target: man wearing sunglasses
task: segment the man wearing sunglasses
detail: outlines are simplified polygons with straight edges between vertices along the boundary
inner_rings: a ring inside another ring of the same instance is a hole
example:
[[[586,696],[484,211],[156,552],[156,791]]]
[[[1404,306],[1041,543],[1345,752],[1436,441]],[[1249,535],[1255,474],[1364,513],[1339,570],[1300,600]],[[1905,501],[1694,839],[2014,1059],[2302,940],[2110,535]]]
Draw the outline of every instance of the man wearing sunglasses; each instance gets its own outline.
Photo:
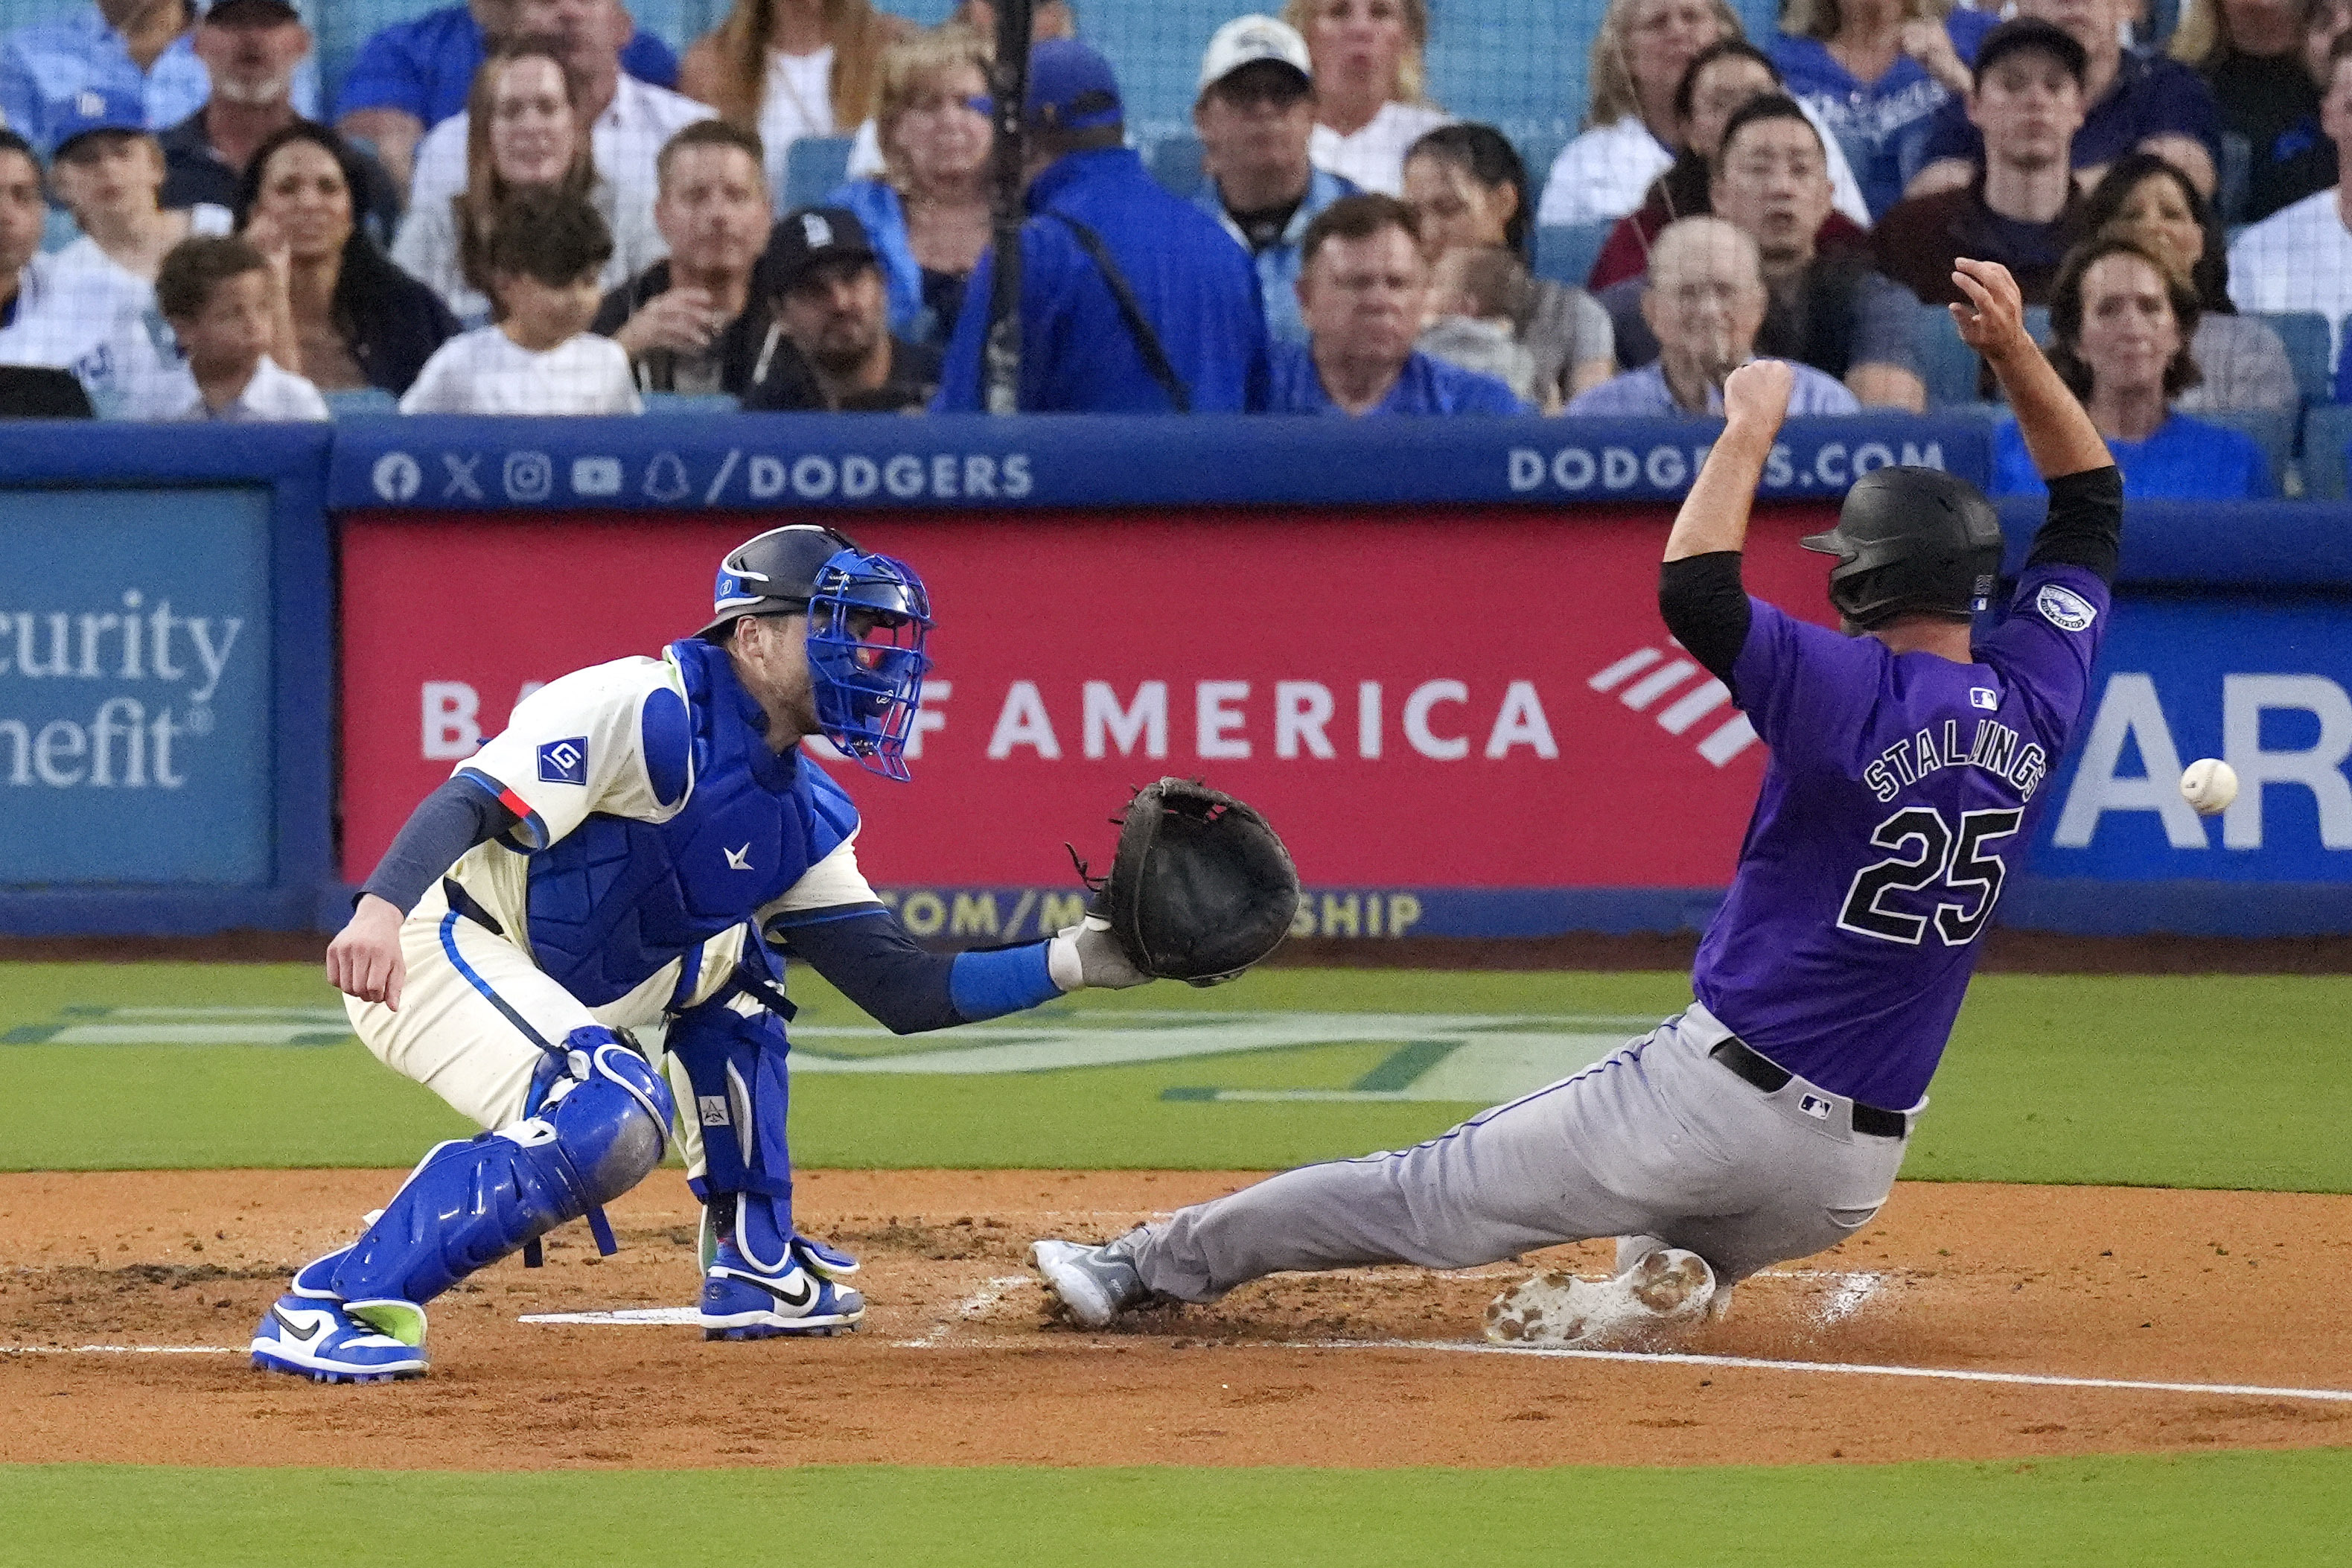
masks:
[[[1320,212],[1359,188],[1343,176],[1317,168],[1308,156],[1316,108],[1310,54],[1298,31],[1276,17],[1255,15],[1234,18],[1216,31],[1203,58],[1193,120],[1203,148],[1204,184],[1196,202],[1252,255],[1260,279],[1269,333],[1276,342],[1304,342],[1307,336],[1297,292],[1306,227]]]
[[[415,1377],[426,1371],[425,1304],[469,1275],[583,1215],[609,1253],[601,1208],[649,1174],[677,1136],[704,1212],[704,1275],[697,1317],[710,1340],[829,1334],[855,1328],[865,1311],[853,1258],[794,1229],[787,1126],[784,953],[802,959],[895,1033],[936,1029],[1029,1008],[1078,987],[1140,984],[1103,921],[1086,921],[1046,941],[990,952],[937,955],[919,949],[865,882],[854,849],[859,816],[849,797],[800,752],[817,735],[871,772],[902,781],[925,669],[930,604],[914,571],[817,524],[764,531],[721,562],[709,625],[652,658],[628,658],[563,676],[520,702],[509,724],[416,809],[367,882],[326,964],[363,1043],[391,1068],[429,1087],[487,1131],[433,1149],[357,1241],[306,1265],[263,1320],[250,1346],[257,1367],[331,1382]]]

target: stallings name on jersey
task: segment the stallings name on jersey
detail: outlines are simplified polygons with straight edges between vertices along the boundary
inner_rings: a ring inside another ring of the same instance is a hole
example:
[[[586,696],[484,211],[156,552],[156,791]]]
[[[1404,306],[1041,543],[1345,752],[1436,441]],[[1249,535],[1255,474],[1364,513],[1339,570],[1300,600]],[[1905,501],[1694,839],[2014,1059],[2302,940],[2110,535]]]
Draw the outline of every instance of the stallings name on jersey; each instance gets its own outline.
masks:
[[[1889,747],[1864,771],[1863,778],[1881,803],[1892,801],[1902,789],[1944,768],[1971,765],[1997,776],[2018,791],[2021,800],[2029,800],[2047,773],[2048,758],[2040,742],[2023,742],[2016,731],[1994,719],[1978,720],[1971,742],[1964,751],[1960,742],[1961,720],[1944,720],[1940,735],[1923,728],[1914,737]]]

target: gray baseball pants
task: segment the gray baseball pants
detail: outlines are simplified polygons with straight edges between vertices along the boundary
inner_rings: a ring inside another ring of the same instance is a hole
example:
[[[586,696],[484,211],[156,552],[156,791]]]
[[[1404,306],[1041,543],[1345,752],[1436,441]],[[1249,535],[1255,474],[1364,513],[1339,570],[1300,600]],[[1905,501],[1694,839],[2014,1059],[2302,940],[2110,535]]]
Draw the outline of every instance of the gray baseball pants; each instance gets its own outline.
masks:
[[[1732,1032],[1698,1005],[1574,1076],[1481,1114],[1414,1148],[1298,1168],[1145,1227],[1129,1242],[1144,1285],[1181,1300],[1206,1301],[1266,1274],[1400,1262],[1434,1268],[1472,1268],[1568,1241],[1618,1237],[1621,1270],[1663,1244],[1704,1257],[1726,1287],[1768,1266],[1828,1249],[1868,1221],[1888,1196],[1907,1141],[1853,1132],[1851,1102],[1797,1078],[1768,1095],[1707,1054]]]

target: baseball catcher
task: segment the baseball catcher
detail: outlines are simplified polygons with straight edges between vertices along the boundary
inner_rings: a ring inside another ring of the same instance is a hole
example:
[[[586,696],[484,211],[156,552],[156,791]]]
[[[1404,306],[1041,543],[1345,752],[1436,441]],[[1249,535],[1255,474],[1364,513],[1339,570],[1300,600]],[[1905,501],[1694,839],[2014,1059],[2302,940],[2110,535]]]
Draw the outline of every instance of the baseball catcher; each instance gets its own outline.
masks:
[[[678,1139],[704,1212],[704,1274],[696,1314],[709,1339],[829,1334],[856,1327],[864,1312],[854,1258],[795,1228],[787,1142],[787,961],[805,962],[894,1032],[934,1030],[1024,1010],[1083,986],[1125,988],[1161,974],[1204,982],[1239,973],[1279,940],[1297,895],[1286,856],[1257,814],[1216,793],[1174,780],[1137,796],[1100,912],[1045,940],[993,951],[937,955],[919,948],[859,872],[856,805],[800,749],[819,733],[869,771],[899,781],[926,669],[931,601],[913,569],[814,524],[764,531],[726,556],[717,575],[712,620],[656,658],[628,658],[564,676],[519,703],[508,726],[418,806],[367,882],[327,962],[360,1037],[388,1067],[428,1086],[486,1131],[434,1148],[357,1239],[301,1268],[250,1342],[256,1366],[325,1381],[378,1381],[425,1373],[425,1304],[467,1276],[585,1215],[603,1250],[613,1250],[600,1207],[637,1184]]]
[[[1658,594],[1664,622],[1689,654],[1724,682],[1769,748],[1769,761],[1730,891],[1698,950],[1691,1007],[1587,1069],[1412,1149],[1297,1169],[1098,1246],[1041,1239],[1031,1259],[1070,1317],[1096,1328],[1156,1295],[1202,1302],[1273,1272],[1398,1262],[1459,1269],[1573,1239],[1618,1237],[1617,1275],[1604,1283],[1548,1274],[1509,1289],[1488,1309],[1487,1334],[1496,1341],[1592,1346],[1644,1339],[1727,1305],[1733,1285],[1763,1268],[1827,1249],[1870,1220],[1888,1196],[2006,876],[2030,841],[2043,783],[2080,721],[2121,544],[2122,481],[2096,429],[2026,333],[2018,287],[2000,265],[1958,261],[1959,330],[1999,374],[2050,494],[2049,511],[2000,625],[1976,626],[1997,585],[2004,541],[1993,509],[1965,481],[1931,468],[1881,468],[1853,485],[1835,528],[1803,543],[1836,557],[1827,585],[1845,636],[1794,617],[1743,591],[1740,563],[1751,502],[1789,403],[1792,371],[1769,360],[1740,366],[1726,384],[1727,422],[1667,540]]]

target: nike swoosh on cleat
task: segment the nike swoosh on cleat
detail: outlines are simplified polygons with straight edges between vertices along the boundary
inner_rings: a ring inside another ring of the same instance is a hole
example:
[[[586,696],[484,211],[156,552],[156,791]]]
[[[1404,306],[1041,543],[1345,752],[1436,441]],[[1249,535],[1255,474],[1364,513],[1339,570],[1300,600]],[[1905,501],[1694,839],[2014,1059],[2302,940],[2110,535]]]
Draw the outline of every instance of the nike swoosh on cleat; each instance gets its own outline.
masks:
[[[789,1293],[778,1286],[762,1280],[751,1281],[784,1305],[796,1310],[806,1308],[814,1299],[816,1287],[814,1280],[803,1272],[800,1277],[800,1289],[797,1294]]]
[[[305,1343],[319,1337],[326,1326],[326,1321],[322,1319],[312,1323],[307,1332],[299,1328],[278,1309],[273,1306],[269,1313],[291,1339]]]

